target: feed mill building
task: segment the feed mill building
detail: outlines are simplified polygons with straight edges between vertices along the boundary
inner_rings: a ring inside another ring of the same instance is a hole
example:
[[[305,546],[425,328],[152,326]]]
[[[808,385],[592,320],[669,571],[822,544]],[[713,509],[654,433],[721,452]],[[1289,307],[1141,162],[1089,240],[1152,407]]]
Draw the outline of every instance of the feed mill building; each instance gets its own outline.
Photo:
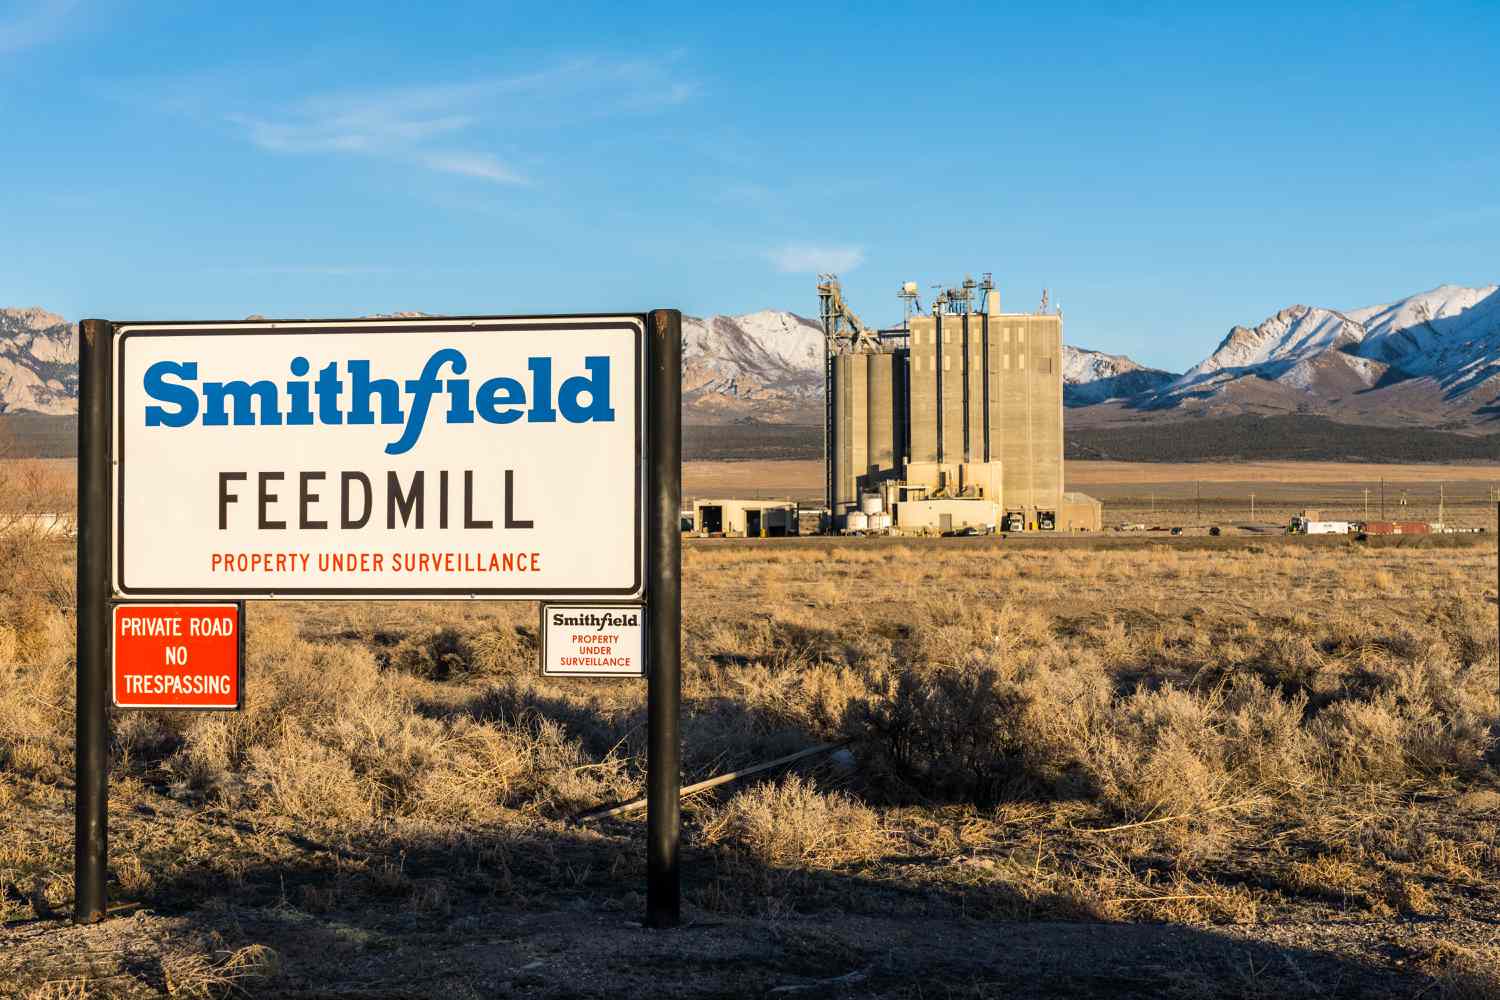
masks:
[[[845,303],[836,277],[823,274],[818,285],[826,345],[827,410],[825,428],[826,494],[835,529],[945,531],[967,528],[1013,531],[1100,531],[1101,505],[1085,495],[1063,492],[1062,315],[1045,307],[1034,313],[1001,313],[999,293],[989,275],[940,292],[929,313],[922,311],[915,283],[905,283],[900,294],[907,304],[903,327],[876,331],[865,326]]]

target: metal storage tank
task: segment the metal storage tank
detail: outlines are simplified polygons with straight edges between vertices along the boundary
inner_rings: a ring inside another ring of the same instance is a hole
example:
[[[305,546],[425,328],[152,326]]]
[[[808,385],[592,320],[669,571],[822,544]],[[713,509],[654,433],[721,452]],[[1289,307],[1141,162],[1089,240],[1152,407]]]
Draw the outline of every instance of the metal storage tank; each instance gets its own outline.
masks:
[[[862,512],[868,515],[880,514],[883,509],[883,502],[879,493],[867,493],[862,496],[860,508]]]
[[[865,513],[858,511],[852,511],[845,516],[845,529],[848,531],[861,531],[868,530],[869,526],[869,517]]]
[[[869,526],[871,530],[889,530],[892,526],[893,521],[891,513],[878,513],[870,517],[869,522]]]

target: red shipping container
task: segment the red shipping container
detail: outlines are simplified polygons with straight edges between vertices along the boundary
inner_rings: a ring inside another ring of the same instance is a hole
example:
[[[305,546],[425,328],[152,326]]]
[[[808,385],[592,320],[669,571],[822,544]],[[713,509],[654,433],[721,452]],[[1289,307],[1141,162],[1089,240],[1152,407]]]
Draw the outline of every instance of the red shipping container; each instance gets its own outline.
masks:
[[[1431,534],[1431,525],[1425,522],[1406,521],[1402,522],[1382,521],[1364,522],[1360,529],[1364,533],[1368,535],[1413,534]]]

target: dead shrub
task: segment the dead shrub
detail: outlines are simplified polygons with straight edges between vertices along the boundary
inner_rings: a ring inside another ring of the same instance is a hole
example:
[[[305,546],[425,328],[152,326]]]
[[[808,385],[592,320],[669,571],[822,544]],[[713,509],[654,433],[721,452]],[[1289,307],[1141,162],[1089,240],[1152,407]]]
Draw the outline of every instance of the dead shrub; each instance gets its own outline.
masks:
[[[1302,787],[1314,780],[1314,750],[1304,725],[1309,699],[1304,692],[1285,697],[1254,676],[1236,682],[1226,694],[1223,706],[1224,718],[1222,725],[1223,759],[1226,770],[1233,774],[1239,787],[1258,787],[1281,791]]]
[[[416,638],[409,638],[398,647],[391,661],[396,668],[419,677],[435,680],[444,680],[468,672],[475,657],[475,651],[467,636],[454,627],[443,627]]]
[[[468,667],[470,672],[483,675],[501,675],[521,673],[534,667],[538,653],[535,632],[520,627],[497,625],[478,630],[468,636],[469,660]]]
[[[64,608],[42,594],[13,588],[25,585],[26,573],[12,563],[19,550],[0,537],[0,579],[7,580],[0,588],[0,769],[50,781],[61,780],[71,760],[75,675],[73,668],[74,621]]]
[[[237,950],[218,960],[208,954],[196,952],[163,954],[161,961],[167,996],[207,1000],[214,1000],[245,992],[247,987],[260,985],[279,976],[281,969],[280,955],[266,945],[254,944]]]
[[[1421,956],[1417,966],[1432,977],[1438,989],[1437,996],[1445,1000],[1497,1000],[1500,996],[1500,952],[1493,948],[1480,951],[1444,940],[1440,940]]]
[[[628,759],[614,754],[594,761],[560,723],[533,711],[507,725],[464,723],[449,736],[443,753],[423,775],[413,807],[416,815],[448,822],[495,823],[518,810],[562,814],[632,793],[634,786],[627,776]]]
[[[1026,755],[1027,742],[1022,720],[1031,700],[1015,683],[1005,680],[996,669],[936,665],[925,670],[908,669],[886,674],[873,682],[871,697],[853,702],[846,716],[846,729],[862,741],[871,757],[924,796],[971,802],[981,807],[995,806],[1007,787],[1016,783]]]
[[[735,794],[723,806],[711,813],[701,832],[706,844],[734,843],[741,846],[762,863],[777,867],[826,868],[870,859],[878,853],[885,839],[878,816],[873,810],[841,792],[822,792],[811,782],[793,773],[778,782],[759,783]]]
[[[350,760],[289,721],[278,741],[271,745],[258,745],[250,748],[248,761],[251,780],[257,783],[269,804],[287,818],[314,823],[367,820],[373,815],[375,804],[373,791],[361,781]]]
[[[1345,780],[1399,782],[1411,777],[1432,777],[1444,774],[1472,775],[1483,767],[1486,755],[1496,746],[1491,721],[1465,708],[1446,714],[1426,698],[1408,699],[1393,691],[1383,691],[1367,701],[1345,700],[1322,711],[1311,725],[1311,733],[1332,772]]]

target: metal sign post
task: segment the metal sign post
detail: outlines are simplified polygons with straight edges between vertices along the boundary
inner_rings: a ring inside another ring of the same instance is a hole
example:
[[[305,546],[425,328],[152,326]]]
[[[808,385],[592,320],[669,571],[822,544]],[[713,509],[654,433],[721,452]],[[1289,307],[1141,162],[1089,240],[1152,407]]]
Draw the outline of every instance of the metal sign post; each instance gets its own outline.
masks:
[[[112,334],[110,323],[87,319],[80,324],[80,372],[76,594],[75,869],[75,922],[94,922],[103,918],[106,907],[108,739],[109,668],[106,631],[110,627],[109,594],[109,525],[110,467],[108,455]]]
[[[97,319],[81,322],[78,487],[75,920],[92,923],[106,914],[108,735],[113,605],[145,609],[147,604],[275,599],[493,599],[617,603],[644,609],[648,679],[647,927],[672,927],[679,923],[681,314],[673,309],[643,314],[115,324]],[[244,685],[227,675],[221,642],[200,657],[175,641],[126,686],[146,692],[220,696],[214,704],[169,703],[177,708],[238,708]],[[212,640],[220,626],[188,623],[186,637]],[[153,697],[120,705],[161,704]]]
[[[649,440],[647,562],[648,653],[647,926],[666,929],[680,923],[680,879],[678,863],[681,773],[680,721],[681,545],[681,312],[664,310],[652,313],[649,335],[648,412]]]

